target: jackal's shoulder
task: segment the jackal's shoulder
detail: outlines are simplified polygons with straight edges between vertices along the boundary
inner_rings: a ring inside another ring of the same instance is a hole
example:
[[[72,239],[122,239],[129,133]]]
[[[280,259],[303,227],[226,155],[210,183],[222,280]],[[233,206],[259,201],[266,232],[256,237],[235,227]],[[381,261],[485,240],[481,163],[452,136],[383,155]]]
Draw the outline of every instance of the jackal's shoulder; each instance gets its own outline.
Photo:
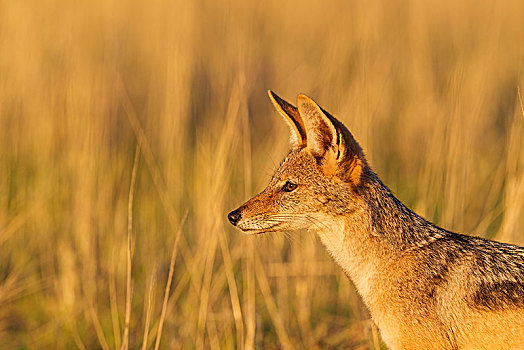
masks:
[[[435,288],[446,285],[446,289],[454,280],[463,292],[464,300],[471,308],[497,310],[508,308],[524,308],[524,248],[519,246],[489,240],[477,237],[453,233],[447,231],[425,247],[419,249],[421,265],[429,272],[425,278],[428,283]]]

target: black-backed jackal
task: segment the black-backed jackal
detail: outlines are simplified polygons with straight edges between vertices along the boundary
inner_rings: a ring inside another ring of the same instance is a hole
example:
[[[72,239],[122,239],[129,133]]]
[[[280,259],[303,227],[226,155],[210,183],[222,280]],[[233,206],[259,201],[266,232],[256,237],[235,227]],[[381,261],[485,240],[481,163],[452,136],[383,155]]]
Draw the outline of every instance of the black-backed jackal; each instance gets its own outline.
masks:
[[[230,222],[246,233],[255,234],[286,230],[311,229],[315,231],[334,259],[356,286],[380,331],[384,341],[391,349],[524,349],[524,248],[451,232],[432,224],[403,205],[379,179],[369,166],[359,145],[343,124],[305,95],[298,95],[297,108],[270,91],[269,96],[278,111],[291,126],[292,149],[274,175],[266,189],[228,215]]]

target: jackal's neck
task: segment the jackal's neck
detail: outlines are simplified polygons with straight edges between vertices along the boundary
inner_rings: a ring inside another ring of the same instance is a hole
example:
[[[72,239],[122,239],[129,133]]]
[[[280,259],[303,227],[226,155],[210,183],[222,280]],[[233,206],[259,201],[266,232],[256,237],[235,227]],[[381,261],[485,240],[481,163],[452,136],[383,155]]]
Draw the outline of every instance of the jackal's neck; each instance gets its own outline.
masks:
[[[450,233],[445,230],[438,227],[415,213],[398,200],[384,184],[375,176],[370,180],[362,195],[365,211],[364,215],[369,223],[370,234],[377,236],[380,240],[392,246],[393,249],[400,251],[427,244],[433,241],[440,236]]]
[[[351,214],[324,221],[329,223],[318,230],[318,235],[334,259],[352,280],[365,300],[372,294],[372,290],[380,271],[388,268],[388,264],[400,258],[406,251],[429,243],[438,237],[447,234],[447,232],[430,223],[404,206],[379,179],[374,176],[369,181],[366,188],[361,191],[361,204]]]

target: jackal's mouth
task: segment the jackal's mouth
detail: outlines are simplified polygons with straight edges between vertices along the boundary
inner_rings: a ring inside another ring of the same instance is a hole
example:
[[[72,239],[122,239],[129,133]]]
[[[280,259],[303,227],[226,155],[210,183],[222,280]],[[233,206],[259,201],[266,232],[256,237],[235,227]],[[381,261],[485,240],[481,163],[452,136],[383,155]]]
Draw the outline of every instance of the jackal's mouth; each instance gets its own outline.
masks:
[[[243,229],[240,230],[245,234],[250,235],[258,235],[266,233],[268,233],[268,231],[267,230],[251,229],[241,230]]]
[[[241,224],[237,225],[237,226],[243,233],[251,235],[257,235],[271,232],[275,232],[279,231],[278,228],[282,223],[276,223],[269,226],[261,227],[245,227],[245,226]]]

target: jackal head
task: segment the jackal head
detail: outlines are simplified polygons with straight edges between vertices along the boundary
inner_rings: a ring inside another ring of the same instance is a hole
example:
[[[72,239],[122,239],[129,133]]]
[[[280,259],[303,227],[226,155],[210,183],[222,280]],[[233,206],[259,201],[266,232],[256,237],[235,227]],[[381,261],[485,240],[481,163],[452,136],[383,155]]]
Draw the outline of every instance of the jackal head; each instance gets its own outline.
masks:
[[[369,170],[361,148],[343,124],[308,97],[304,95],[298,95],[296,107],[269,91],[269,97],[277,110],[284,118],[290,126],[292,148],[273,176],[267,187],[259,194],[228,214],[229,221],[244,232],[257,234],[265,232],[318,228],[327,220],[354,212],[359,206],[359,193]]]

